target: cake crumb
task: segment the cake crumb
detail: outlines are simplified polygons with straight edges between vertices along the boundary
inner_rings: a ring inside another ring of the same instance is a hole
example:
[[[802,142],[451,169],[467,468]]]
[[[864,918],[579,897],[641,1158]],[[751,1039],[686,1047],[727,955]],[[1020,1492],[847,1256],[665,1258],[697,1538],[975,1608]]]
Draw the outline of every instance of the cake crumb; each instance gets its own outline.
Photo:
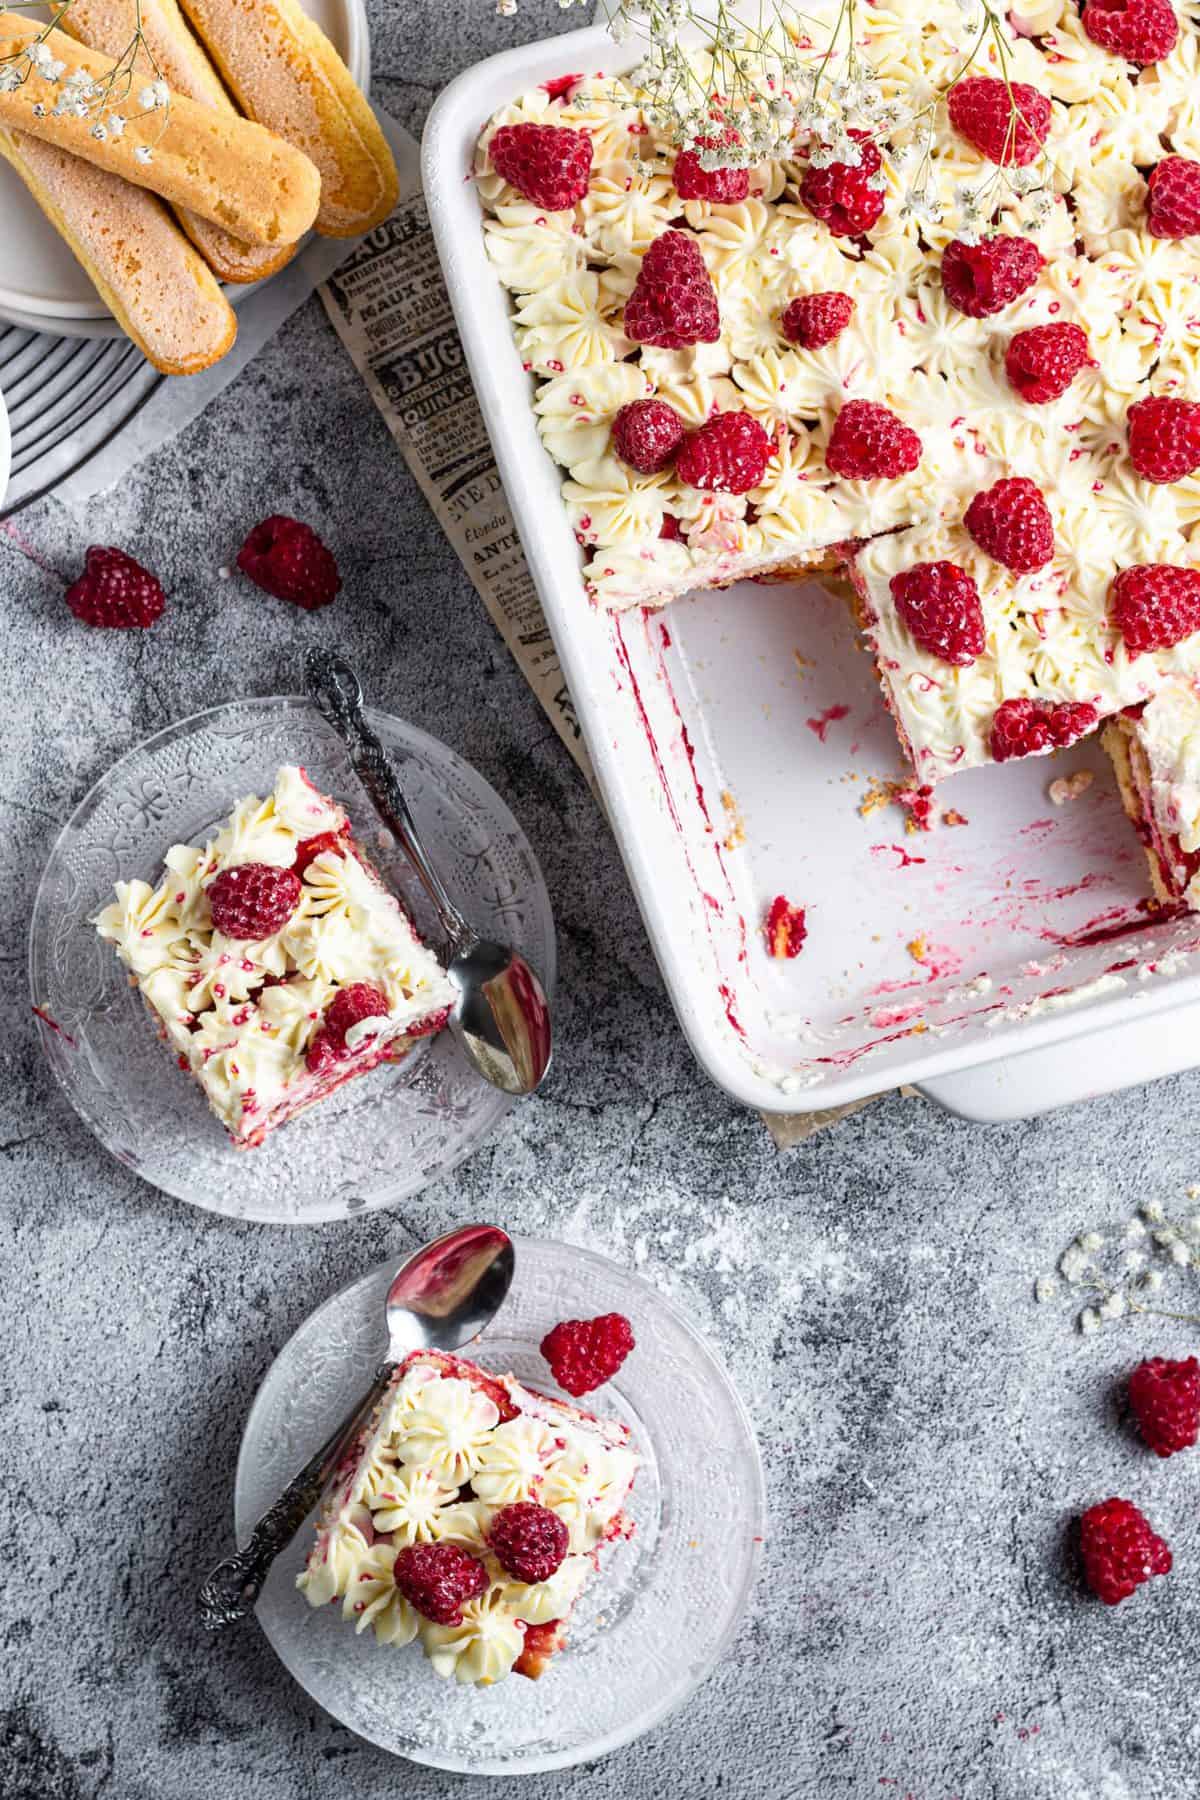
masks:
[[[814,666],[813,660],[805,657],[795,648],[792,653],[793,661],[800,679],[805,679],[805,671]]]
[[[722,841],[723,848],[727,851],[732,851],[745,845],[746,841],[744,822],[735,798],[731,791],[723,790],[720,796],[721,805],[729,820],[729,829]]]
[[[788,959],[796,957],[802,948],[807,934],[805,909],[790,902],[784,895],[780,894],[772,901],[765,918],[763,927],[769,953],[773,958]]]
[[[1081,796],[1092,784],[1094,779],[1093,772],[1087,769],[1081,769],[1066,777],[1059,777],[1049,783],[1048,795],[1053,804],[1060,806]]]
[[[968,818],[956,809],[946,809],[941,815],[941,823],[949,827],[967,826],[969,822]]]
[[[922,934],[909,941],[906,947],[909,954],[916,963],[922,964],[927,960],[929,947],[927,938]]]

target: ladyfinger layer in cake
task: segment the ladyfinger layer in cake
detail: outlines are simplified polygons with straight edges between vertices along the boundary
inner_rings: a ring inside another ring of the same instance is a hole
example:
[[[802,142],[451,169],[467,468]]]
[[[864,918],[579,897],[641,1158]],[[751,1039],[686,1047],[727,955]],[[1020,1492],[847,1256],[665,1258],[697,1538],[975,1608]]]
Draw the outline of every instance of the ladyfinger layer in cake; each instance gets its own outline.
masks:
[[[371,108],[329,40],[295,0],[183,0],[188,18],[246,115],[303,150],[321,172],[321,197],[315,228],[324,235],[355,237],[382,222],[396,206],[399,184],[395,163]]]
[[[172,94],[184,96],[229,117],[237,113],[211,62],[189,28],[175,0],[73,0],[62,21],[64,29],[83,44],[113,58],[121,57],[140,29],[144,43]],[[239,240],[221,226],[182,207],[177,214],[182,227],[220,280],[240,284],[264,279],[285,265],[295,253],[296,244],[256,245]]]
[[[292,244],[313,225],[320,198],[320,174],[305,154],[255,123],[175,95],[166,114],[156,110],[129,117],[122,135],[95,135],[95,119],[56,107],[60,84],[47,80],[35,66],[20,85],[0,92],[0,128],[23,131],[150,190],[256,244]],[[63,65],[63,83],[78,71],[98,83],[112,77],[114,60],[83,46],[57,29],[42,37],[43,28],[8,11],[0,14],[0,60],[18,57],[41,37],[54,61]]]
[[[1125,810],[1139,831],[1147,855],[1153,891],[1159,900],[1200,910],[1200,689],[1195,678],[1169,681],[1144,707],[1120,715],[1106,725],[1102,743],[1113,761]]]
[[[164,206],[150,193],[29,135],[0,130],[0,153],[14,166],[47,218],[64,239],[124,331],[156,368],[167,375],[195,374],[219,360],[233,346],[237,320],[208,265],[180,231]]]

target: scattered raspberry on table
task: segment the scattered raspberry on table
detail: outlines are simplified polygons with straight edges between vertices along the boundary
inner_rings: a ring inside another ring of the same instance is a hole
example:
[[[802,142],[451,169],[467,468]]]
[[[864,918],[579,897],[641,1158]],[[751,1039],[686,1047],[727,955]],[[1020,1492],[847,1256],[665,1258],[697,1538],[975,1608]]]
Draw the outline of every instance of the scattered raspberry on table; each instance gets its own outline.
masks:
[[[1155,1357],[1142,1362],[1130,1376],[1128,1387],[1129,1403],[1144,1441],[1160,1457],[1164,1458],[1195,1445],[1200,1434],[1200,1363],[1194,1355],[1181,1361]]]
[[[1154,1532],[1144,1514],[1131,1501],[1113,1497],[1086,1510],[1080,1522],[1080,1547],[1087,1586],[1107,1605],[1115,1605],[1131,1595],[1137,1587],[1154,1576],[1167,1574],[1172,1566],[1172,1553],[1163,1539]]]

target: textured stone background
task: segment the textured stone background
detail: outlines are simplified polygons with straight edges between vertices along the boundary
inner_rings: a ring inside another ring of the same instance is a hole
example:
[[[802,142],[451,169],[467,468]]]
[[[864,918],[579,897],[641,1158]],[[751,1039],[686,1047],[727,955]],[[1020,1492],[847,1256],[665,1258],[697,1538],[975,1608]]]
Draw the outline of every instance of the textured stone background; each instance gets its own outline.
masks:
[[[1078,1230],[1154,1196],[1175,1207],[1199,1172],[1192,1127],[1200,1076],[1184,1077],[1011,1129],[972,1128],[917,1100],[890,1099],[787,1156],[697,1071],[676,1027],[611,843],[573,767],[518,678],[313,300],[202,421],[75,523],[46,502],[0,539],[7,654],[0,661],[0,901],[4,924],[0,1172],[4,1178],[2,1360],[7,1575],[0,1593],[0,1795],[13,1800],[298,1800],[482,1794],[492,1786],[414,1770],[361,1743],[308,1702],[252,1627],[209,1641],[193,1620],[196,1580],[227,1547],[238,1429],[267,1364],[318,1299],[403,1246],[474,1215],[602,1248],[682,1295],[722,1349],[760,1428],[774,1519],[764,1574],[733,1654],[686,1710],[609,1762],[525,1785],[530,1800],[562,1796],[909,1796],[913,1800],[1182,1800],[1197,1792],[1200,1740],[1195,1704],[1200,1580],[1199,1451],[1160,1465],[1131,1438],[1114,1398],[1117,1377],[1143,1354],[1196,1348],[1189,1326],[1146,1319],[1094,1340],[1072,1334],[1067,1310],[1033,1305],[1030,1283]],[[235,1225],[165,1200],[111,1161],[54,1093],[28,1020],[23,947],[34,885],[60,821],[95,777],[134,741],[209,700],[290,686],[302,644],[335,640],[379,673],[380,702],[449,741],[504,792],[535,843],[557,911],[562,959],[558,1064],[542,1098],[521,1108],[462,1172],[397,1213],[308,1232]],[[493,19],[487,1],[376,0],[378,92],[415,131],[439,85],[485,51],[571,23],[546,0],[526,0],[516,21]],[[1139,1499],[1175,1547],[1177,1571],[1113,1613],[1082,1596],[1064,1548],[1071,1514],[1113,1491]],[[347,590],[336,609],[311,620],[216,575],[252,522],[279,508],[306,516],[338,550]],[[86,633],[65,615],[60,591],[89,541],[118,542],[159,570],[172,597],[169,617],[145,640]]]

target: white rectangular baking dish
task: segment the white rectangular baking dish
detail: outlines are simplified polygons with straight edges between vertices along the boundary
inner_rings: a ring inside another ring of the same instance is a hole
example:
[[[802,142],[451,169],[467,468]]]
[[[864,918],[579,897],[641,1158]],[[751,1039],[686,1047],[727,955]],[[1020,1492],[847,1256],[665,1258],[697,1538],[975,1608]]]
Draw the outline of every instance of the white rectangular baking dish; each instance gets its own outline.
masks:
[[[940,790],[969,823],[911,835],[895,805],[861,817],[857,808],[871,781],[904,773],[872,669],[842,602],[815,582],[782,586],[748,584],[679,601],[659,613],[601,614],[586,598],[579,555],[559,494],[560,473],[540,445],[531,408],[531,387],[511,340],[508,299],[488,263],[471,171],[475,140],[492,112],[523,91],[568,72],[618,73],[635,59],[595,27],[499,54],[458,77],[433,107],[422,144],[425,193],[462,340],[507,493],[592,757],[622,854],[679,1018],[699,1061],[725,1090],[757,1109],[795,1112],[833,1106],[908,1082],[973,1118],[1014,1117],[1200,1062],[1200,919],[1149,919],[1144,861],[1099,747],[970,772]],[[771,960],[760,929],[765,909],[779,892],[807,909],[808,941],[795,961]],[[1047,798],[1050,779],[1083,766],[1096,772],[1090,790],[1061,808]],[[745,841],[726,844],[739,818]]]

